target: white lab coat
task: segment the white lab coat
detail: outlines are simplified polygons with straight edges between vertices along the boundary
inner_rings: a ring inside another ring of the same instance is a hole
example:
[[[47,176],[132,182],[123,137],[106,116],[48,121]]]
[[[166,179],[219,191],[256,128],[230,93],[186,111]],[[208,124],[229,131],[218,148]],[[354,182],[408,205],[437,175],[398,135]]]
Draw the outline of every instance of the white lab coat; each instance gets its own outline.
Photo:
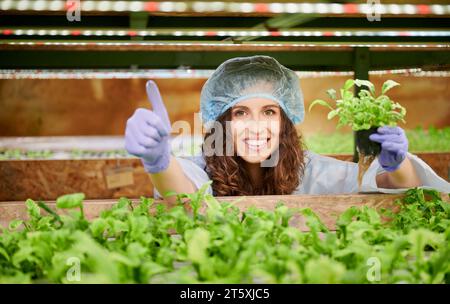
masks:
[[[359,192],[357,179],[358,173],[358,164],[351,162],[338,160],[332,157],[325,156],[309,151],[305,151],[305,170],[302,182],[292,194],[346,194]],[[419,188],[431,189],[435,189],[443,193],[450,193],[450,184],[435,173],[432,168],[417,156],[408,152],[407,156],[411,161],[423,185]],[[180,164],[185,175],[190,179],[197,189],[210,179],[205,170],[206,164],[202,155],[188,157],[176,157]],[[376,187],[376,175],[381,173],[386,172],[380,165],[377,159],[375,159],[363,176],[361,188],[361,192],[402,193],[409,189],[408,188],[390,189]],[[154,189],[154,198],[162,198],[155,187]],[[212,194],[212,189],[210,185],[206,192]]]

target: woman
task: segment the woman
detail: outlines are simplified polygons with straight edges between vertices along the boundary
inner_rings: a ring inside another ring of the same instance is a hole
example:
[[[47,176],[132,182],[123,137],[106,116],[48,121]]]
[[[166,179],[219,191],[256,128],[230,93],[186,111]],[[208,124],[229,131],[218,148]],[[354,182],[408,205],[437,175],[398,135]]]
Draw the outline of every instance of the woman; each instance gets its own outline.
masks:
[[[230,59],[221,64],[203,86],[201,94],[201,114],[207,130],[201,155],[189,158],[175,157],[170,153],[169,137],[171,128],[167,113],[155,83],[150,80],[147,84],[148,95],[154,110],[138,109],[128,121],[125,136],[125,146],[128,152],[141,158],[145,169],[149,172],[155,188],[155,198],[169,191],[180,193],[193,193],[209,180],[213,182],[207,191],[217,196],[238,195],[292,194],[334,194],[358,192],[358,164],[341,161],[304,150],[302,138],[297,133],[294,125],[302,122],[304,117],[304,106],[298,76],[269,56],[250,56]],[[379,127],[377,134],[370,135],[371,140],[381,143],[382,151],[363,176],[361,191],[400,192],[407,188],[422,186],[434,188],[443,192],[450,192],[450,184],[438,176],[425,162],[408,152],[408,141],[401,127]]]

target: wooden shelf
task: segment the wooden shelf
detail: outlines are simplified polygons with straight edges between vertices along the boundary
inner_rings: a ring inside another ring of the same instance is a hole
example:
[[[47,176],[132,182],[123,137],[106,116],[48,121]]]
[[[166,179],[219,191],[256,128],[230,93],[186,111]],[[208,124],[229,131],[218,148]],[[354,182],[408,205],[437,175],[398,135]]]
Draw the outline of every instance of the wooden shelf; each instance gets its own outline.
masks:
[[[213,69],[226,59],[237,56],[247,56],[255,54],[265,54],[279,59],[281,63],[292,69],[327,71],[340,71],[359,70],[358,77],[364,74],[364,69],[418,68],[424,66],[442,66],[450,64],[449,47],[449,35],[442,35],[423,37],[419,34],[380,37],[339,35],[334,37],[329,33],[335,30],[387,30],[391,29],[418,30],[448,30],[448,1],[429,1],[412,0],[398,3],[405,6],[388,6],[399,1],[382,1],[387,14],[381,16],[383,22],[369,22],[358,1],[348,1],[331,6],[328,2],[310,0],[297,2],[291,6],[281,5],[272,13],[272,1],[246,1],[245,8],[237,11],[226,3],[222,6],[223,12],[208,6],[202,11],[191,2],[185,2],[182,9],[174,9],[173,3],[164,9],[156,2],[144,2],[131,12],[123,8],[130,4],[125,1],[117,13],[111,3],[102,1],[104,8],[99,10],[97,5],[83,12],[83,18],[78,22],[68,22],[63,10],[48,15],[49,11],[40,10],[26,16],[27,11],[3,10],[0,22],[0,55],[2,59],[0,69],[21,68],[63,69],[68,68],[176,68],[183,66],[199,69]],[[86,37],[69,31],[69,35],[51,34],[38,35],[39,30],[78,29],[112,28],[126,32],[143,30],[186,29],[201,31],[207,28],[228,29],[235,27],[248,31],[265,30],[272,32],[269,36],[241,36],[237,35],[221,36],[183,36],[159,34],[153,37],[142,37],[136,34],[123,36],[107,35]],[[287,37],[276,33],[293,28],[301,30],[321,30],[329,32],[318,37]],[[24,33],[18,34],[10,30],[17,27],[32,29],[32,34]],[[302,3],[322,3],[321,8],[314,4],[301,7],[301,11],[292,7]],[[357,54],[357,49],[367,50]],[[331,11],[339,12],[330,15]]]

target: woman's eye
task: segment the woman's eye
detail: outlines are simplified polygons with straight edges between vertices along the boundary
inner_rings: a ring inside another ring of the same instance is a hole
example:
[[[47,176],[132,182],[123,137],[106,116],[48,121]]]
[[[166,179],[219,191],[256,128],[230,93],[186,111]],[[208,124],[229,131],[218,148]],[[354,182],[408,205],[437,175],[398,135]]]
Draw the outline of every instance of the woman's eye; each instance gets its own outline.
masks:
[[[234,112],[234,116],[242,116],[246,114],[245,111],[239,110],[238,110]]]
[[[277,113],[273,110],[270,109],[265,111],[264,110],[264,114],[268,116],[272,116],[276,114]]]

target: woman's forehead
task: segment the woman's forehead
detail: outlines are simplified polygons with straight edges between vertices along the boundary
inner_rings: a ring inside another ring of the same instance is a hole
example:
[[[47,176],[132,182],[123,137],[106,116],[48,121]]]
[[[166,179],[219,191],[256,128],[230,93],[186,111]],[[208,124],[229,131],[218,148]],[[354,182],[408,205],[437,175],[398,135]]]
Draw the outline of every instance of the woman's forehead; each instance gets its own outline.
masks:
[[[236,104],[233,108],[243,107],[255,109],[259,108],[263,108],[267,107],[272,106],[278,107],[279,106],[277,102],[273,100],[266,98],[257,97],[253,98],[249,98],[241,101]]]

